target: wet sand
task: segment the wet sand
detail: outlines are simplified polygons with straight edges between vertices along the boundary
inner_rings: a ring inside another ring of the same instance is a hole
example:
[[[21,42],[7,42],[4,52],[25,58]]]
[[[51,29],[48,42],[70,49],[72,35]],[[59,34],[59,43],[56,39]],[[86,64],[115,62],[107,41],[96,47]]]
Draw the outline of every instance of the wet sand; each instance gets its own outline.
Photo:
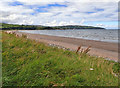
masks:
[[[106,59],[115,60],[113,61],[118,61],[118,43],[103,42],[99,41],[91,40],[82,39],[74,38],[64,37],[52,36],[46,35],[34,34],[26,33],[16,32],[19,34],[23,34],[27,35],[27,38],[39,41],[40,42],[45,42],[43,43],[58,45],[63,47],[68,48],[72,50],[78,50],[76,49],[80,46],[82,46],[82,48],[88,48],[86,47],[91,46],[91,49],[88,53],[93,56],[102,57]]]

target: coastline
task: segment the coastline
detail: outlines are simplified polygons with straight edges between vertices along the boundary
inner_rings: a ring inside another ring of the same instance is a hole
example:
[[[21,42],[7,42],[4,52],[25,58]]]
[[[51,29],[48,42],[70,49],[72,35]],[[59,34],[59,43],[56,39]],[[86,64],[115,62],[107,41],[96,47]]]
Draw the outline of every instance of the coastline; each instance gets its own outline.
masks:
[[[108,60],[118,61],[118,43],[113,43],[100,41],[92,40],[81,39],[75,38],[66,37],[62,37],[47,35],[33,34],[20,32],[16,31],[16,33],[20,35],[23,34],[27,35],[27,38],[41,42],[48,43],[46,44],[60,46],[66,48],[71,49],[69,50],[74,50],[76,51],[79,46],[82,46],[83,49],[89,47],[87,46],[91,46],[91,50],[87,53],[90,54],[92,56],[102,57]]]

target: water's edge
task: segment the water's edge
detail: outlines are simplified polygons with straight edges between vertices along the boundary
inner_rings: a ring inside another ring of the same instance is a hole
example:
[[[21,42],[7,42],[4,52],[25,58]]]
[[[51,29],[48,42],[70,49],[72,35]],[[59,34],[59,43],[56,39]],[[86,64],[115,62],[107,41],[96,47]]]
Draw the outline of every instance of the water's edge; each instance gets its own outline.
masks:
[[[77,38],[90,40],[94,40],[108,42],[118,43],[118,31],[116,30],[96,30],[98,29],[94,30],[96,29],[91,30],[86,29],[82,30],[19,30],[19,32],[22,32],[34,34],[48,35],[55,36],[66,37]]]

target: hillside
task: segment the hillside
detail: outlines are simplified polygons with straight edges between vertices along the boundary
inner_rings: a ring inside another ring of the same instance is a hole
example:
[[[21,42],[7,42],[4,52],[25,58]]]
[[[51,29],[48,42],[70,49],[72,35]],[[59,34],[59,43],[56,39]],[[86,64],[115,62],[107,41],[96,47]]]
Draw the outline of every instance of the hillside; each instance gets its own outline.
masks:
[[[50,30],[54,30],[58,29],[62,30],[71,29],[105,29],[100,27],[87,26],[73,25],[59,26],[49,27],[51,26],[34,25],[24,25],[12,24],[0,23],[1,26],[0,29],[5,30],[46,30],[44,29]]]
[[[3,40],[1,41],[3,45],[2,48],[2,79],[3,87],[8,86],[16,86],[14,87],[21,86],[48,86],[50,87],[55,86],[117,86],[118,84],[118,77],[119,73],[118,73],[120,66],[118,63],[111,61],[106,60],[102,58],[93,57],[86,54],[80,53],[82,54],[76,54],[75,51],[71,51],[60,49],[56,47],[51,47],[43,43],[34,41],[32,40],[26,39],[25,35],[22,37],[17,37],[16,39],[15,35],[9,34],[7,34],[3,32],[2,34],[3,36]]]

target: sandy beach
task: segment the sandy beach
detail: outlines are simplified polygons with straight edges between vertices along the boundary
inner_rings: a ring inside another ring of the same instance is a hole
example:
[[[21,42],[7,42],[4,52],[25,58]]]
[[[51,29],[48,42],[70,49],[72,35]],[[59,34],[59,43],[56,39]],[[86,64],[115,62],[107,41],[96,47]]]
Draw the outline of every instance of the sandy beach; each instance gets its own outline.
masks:
[[[17,30],[17,34],[21,35],[22,34],[28,35],[27,36],[27,38],[32,39],[37,41],[42,42],[49,44],[52,44],[60,46],[71,49],[71,50],[75,50],[76,51],[79,46],[82,46],[83,49],[89,47],[87,46],[91,46],[91,49],[88,53],[93,56],[102,57],[106,59],[111,60],[118,61],[118,44],[116,43],[104,42],[92,40],[81,39],[75,38],[61,37],[55,36],[43,35],[37,34],[33,34],[18,32]]]

